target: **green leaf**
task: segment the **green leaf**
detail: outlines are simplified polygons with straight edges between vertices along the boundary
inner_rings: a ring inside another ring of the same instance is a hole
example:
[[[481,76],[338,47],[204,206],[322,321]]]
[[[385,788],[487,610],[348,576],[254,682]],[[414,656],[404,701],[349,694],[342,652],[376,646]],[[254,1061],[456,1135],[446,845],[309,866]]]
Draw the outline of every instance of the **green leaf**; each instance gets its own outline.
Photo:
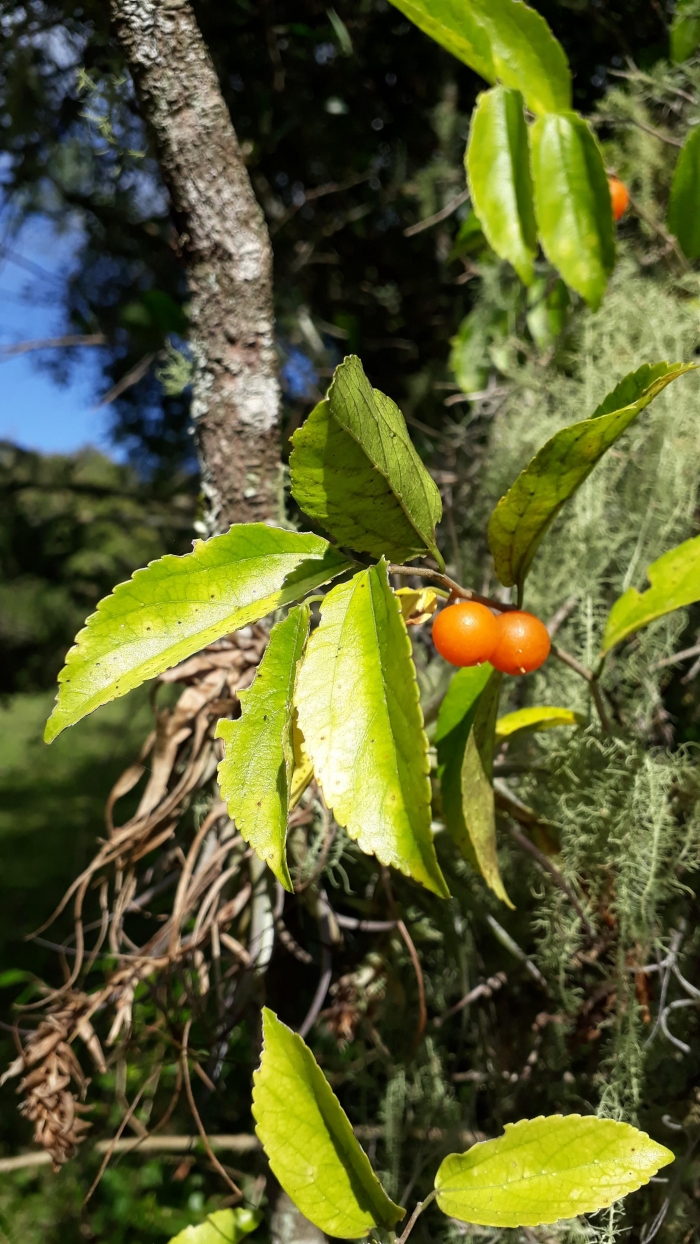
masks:
[[[446,1215],[477,1225],[511,1227],[547,1224],[604,1208],[646,1183],[662,1167],[675,1159],[673,1153],[630,1125],[612,1120],[577,1115],[542,1117],[506,1125],[504,1136],[476,1144],[465,1153],[448,1155],[439,1167],[435,1182],[438,1205]]]
[[[522,731],[532,731],[537,732],[563,726],[582,726],[586,724],[586,717],[570,709],[550,706],[538,706],[521,709],[505,715],[497,720],[495,733],[497,738],[505,738]]]
[[[427,551],[388,480],[370,460],[362,447],[332,416],[330,400],[324,399],[310,414],[291,439],[293,447],[290,457],[291,490],[301,509],[324,528],[339,544],[379,557],[385,554],[394,560],[401,561]]]
[[[437,861],[431,831],[429,759],[409,636],[396,598],[388,583],[386,565],[379,563],[330,591],[321,607],[321,623],[311,636],[298,675],[295,697],[300,726],[313,769],[335,818],[366,853],[414,878],[436,894],[447,898],[449,893]]]
[[[256,1130],[277,1180],[305,1216],[330,1236],[356,1239],[375,1226],[390,1231],[406,1212],[389,1199],[355,1136],[346,1115],[308,1047],[301,1038],[280,1022],[270,1009],[263,1008],[263,1050],[260,1068],[255,1072],[252,1113],[256,1121]]]
[[[492,84],[497,81],[522,91],[529,108],[536,113],[565,110],[571,107],[571,78],[564,50],[541,15],[520,0],[393,0],[396,6],[428,35]]]
[[[461,775],[465,750],[476,712],[479,697],[490,679],[493,669],[487,662],[479,666],[462,668],[453,676],[439,710],[435,735],[441,791],[442,814],[447,829],[460,851],[476,872],[480,870],[464,818]]]
[[[646,364],[623,379],[601,404],[591,418],[562,429],[541,448],[496,507],[489,522],[488,539],[498,577],[504,585],[523,584],[540,542],[562,507],[584,481],[604,454],[667,384],[694,368],[695,364],[659,363],[654,365]]]
[[[679,155],[672,181],[668,212],[668,227],[675,237],[687,258],[693,260],[700,257],[700,125],[691,130]]]
[[[514,907],[505,890],[498,865],[496,830],[495,804],[492,780],[495,726],[503,674],[493,671],[478,701],[474,718],[466,743],[460,774],[463,815],[464,822],[479,869],[486,883],[496,896],[510,908]]]
[[[209,1214],[204,1222],[198,1225],[188,1226],[171,1239],[170,1244],[237,1244],[258,1227],[264,1216],[261,1211],[243,1207],[232,1209],[225,1209]]]
[[[59,682],[57,702],[44,733],[47,742],[91,712],[160,673],[224,635],[242,627],[299,598],[348,569],[351,562],[318,536],[256,524],[233,525],[228,533],[195,544],[193,552],[180,557],[168,555],[135,572],[130,581],[118,585],[110,596],[104,598],[69,652]]]
[[[235,721],[223,719],[218,722],[216,736],[224,739],[225,755],[218,767],[218,780],[230,817],[241,834],[289,892],[294,892],[286,860],[287,821],[294,762],[292,732],[292,700],[298,663],[305,645],[309,628],[309,606],[301,605],[291,610],[286,619],[272,629],[268,645],[251,687],[238,693],[242,708],[241,718]]]
[[[567,284],[584,297],[592,308],[597,308],[604,294],[608,277],[615,264],[615,245],[611,200],[606,173],[598,145],[586,122],[575,112],[541,116],[532,127],[532,165],[537,223],[542,247],[548,259],[557,267]]]
[[[670,51],[672,63],[679,64],[689,59],[693,54],[700,43],[700,9],[696,0],[680,0],[676,7],[670,29]]]
[[[290,461],[293,495],[303,510],[332,534],[337,543],[378,556],[403,558],[432,552],[441,563],[435,543],[435,528],[443,513],[439,491],[411,442],[402,413],[392,400],[370,385],[358,357],[350,356],[336,369],[327,400],[319,404],[291,440],[294,446]]]
[[[650,586],[643,594],[633,588],[628,589],[614,604],[607,619],[601,651],[603,655],[628,636],[661,616],[700,600],[700,535],[672,549],[649,566],[647,576]]]
[[[567,287],[561,279],[557,280],[553,286],[548,278],[540,278],[535,280],[528,291],[526,323],[533,340],[541,351],[549,349],[561,334],[566,322],[570,299]]]
[[[525,120],[522,95],[519,91],[497,87],[479,95],[472,118],[469,141],[466,154],[466,167],[473,205],[487,239],[498,255],[511,263],[524,283],[530,286],[534,277],[533,263],[537,248],[537,243],[527,126]]]
[[[213,1214],[206,1215],[205,1222],[199,1223],[198,1227],[187,1227],[171,1239],[169,1244],[238,1244],[259,1226],[265,1216],[260,1209],[246,1209],[243,1204],[236,1209],[219,1209]]]

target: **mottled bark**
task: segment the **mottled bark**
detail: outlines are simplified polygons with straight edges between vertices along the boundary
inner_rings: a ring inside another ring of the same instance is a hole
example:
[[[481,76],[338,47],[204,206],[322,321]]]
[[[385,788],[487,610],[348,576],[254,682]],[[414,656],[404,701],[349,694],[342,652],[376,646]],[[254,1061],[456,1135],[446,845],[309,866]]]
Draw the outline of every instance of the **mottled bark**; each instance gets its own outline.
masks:
[[[144,118],[152,134],[158,161],[172,200],[191,292],[191,343],[196,362],[193,409],[206,505],[204,519],[207,534],[227,528],[231,522],[275,519],[280,507],[279,399],[273,338],[272,253],[262,210],[256,200],[209,53],[187,0],[111,0],[113,29],[126,57]]]

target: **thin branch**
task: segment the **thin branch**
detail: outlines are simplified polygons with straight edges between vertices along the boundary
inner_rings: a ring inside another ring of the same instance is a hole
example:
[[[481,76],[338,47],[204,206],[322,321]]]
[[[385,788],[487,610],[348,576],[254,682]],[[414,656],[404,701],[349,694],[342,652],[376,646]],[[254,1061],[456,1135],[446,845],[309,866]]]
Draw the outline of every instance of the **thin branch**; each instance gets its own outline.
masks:
[[[332,978],[332,962],[331,911],[325,894],[320,892],[318,902],[318,914],[321,936],[321,973],[315,994],[308,1012],[298,1031],[300,1036],[304,1038],[310,1030],[317,1018],[325,1001]]]
[[[418,1202],[411,1215],[404,1231],[395,1244],[405,1244],[419,1216],[423,1211],[436,1197],[437,1191],[433,1190],[426,1198],[423,1202]]]
[[[97,404],[94,409],[98,410],[111,403],[130,387],[138,383],[147,373],[156,356],[154,351],[143,356],[137,364],[106,392]]]
[[[604,733],[611,734],[611,727],[601,690],[595,674],[580,663],[577,659],[557,645],[552,644],[551,653],[554,657],[570,667],[589,684],[590,691],[598,713]]]
[[[190,1018],[186,1023],[183,1035],[181,1059],[182,1070],[185,1084],[186,1093],[189,1105],[203,1144],[211,1163],[226,1182],[238,1199],[242,1199],[243,1193],[233,1181],[215,1155],[195,1103],[189,1071],[187,1045],[192,1021]]]
[[[465,202],[470,198],[470,193],[467,188],[436,213],[429,217],[422,220],[407,228],[403,231],[405,237],[411,237],[441,222],[446,219]]]
[[[101,333],[83,335],[75,334],[52,338],[22,341],[14,345],[0,347],[0,361],[36,350],[84,346],[98,346],[107,344],[107,338]]]
[[[683,661],[692,657],[697,657],[700,653],[700,643],[688,648],[680,651],[670,656],[657,661],[651,668],[657,670]]]
[[[690,272],[690,266],[676,238],[666,230],[664,226],[652,218],[640,205],[636,199],[629,195],[629,204],[632,209],[653,231],[657,233],[675,253],[684,271]]]
[[[154,1078],[153,1073],[144,1083],[136,1095],[131,1105],[125,1113],[115,1136],[108,1146],[97,1174],[83,1202],[84,1207],[88,1203],[99,1184],[106,1168],[115,1150],[116,1145],[127,1125],[132,1118],[144,1093]]]
[[[501,612],[512,611],[516,606],[482,595],[471,589],[464,588],[446,574],[423,567],[389,564],[387,568],[389,572],[404,576],[417,576],[431,578],[437,581],[450,590],[452,594],[466,600],[473,600]]]
[[[493,976],[471,989],[464,997],[441,1016],[436,1017],[432,1022],[434,1028],[440,1028],[446,1020],[481,998],[488,999],[508,982],[506,972],[500,971]]]
[[[549,873],[555,883],[568,898],[581,921],[589,937],[593,939],[595,935],[595,931],[583,910],[574,892],[564,877],[545,854],[524,834],[515,825],[509,825],[508,829],[511,836],[518,845],[535,859],[542,869]]]
[[[397,927],[407,947],[415,971],[419,997],[419,1016],[411,1053],[412,1058],[420,1043],[427,1023],[427,1011],[424,979],[420,960],[407,928],[403,920],[397,920]]]

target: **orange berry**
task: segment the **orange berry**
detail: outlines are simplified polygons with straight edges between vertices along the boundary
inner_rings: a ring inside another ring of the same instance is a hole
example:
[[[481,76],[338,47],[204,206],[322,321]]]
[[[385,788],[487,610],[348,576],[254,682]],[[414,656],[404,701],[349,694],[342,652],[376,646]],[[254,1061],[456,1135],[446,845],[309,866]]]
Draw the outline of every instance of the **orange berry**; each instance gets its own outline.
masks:
[[[616,177],[610,176],[608,180],[611,198],[613,216],[616,222],[619,221],[626,211],[629,204],[629,192],[623,182]]]
[[[477,665],[490,660],[497,638],[496,619],[487,607],[477,602],[463,601],[443,608],[433,623],[432,636],[437,651],[451,664],[462,667]]]
[[[526,674],[535,670],[543,664],[549,654],[551,645],[550,637],[544,624],[536,616],[524,611],[512,610],[500,614],[496,621],[497,638],[494,650],[489,659],[495,668],[507,674],[516,675]]]

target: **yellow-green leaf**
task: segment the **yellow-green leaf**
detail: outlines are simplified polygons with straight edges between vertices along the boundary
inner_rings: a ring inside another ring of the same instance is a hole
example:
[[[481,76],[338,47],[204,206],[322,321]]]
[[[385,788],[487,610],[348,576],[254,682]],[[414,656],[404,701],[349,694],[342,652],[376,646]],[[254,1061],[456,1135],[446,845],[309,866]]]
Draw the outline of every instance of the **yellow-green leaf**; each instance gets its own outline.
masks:
[[[625,1122],[576,1115],[543,1117],[506,1125],[505,1134],[495,1140],[479,1143],[463,1154],[450,1154],[441,1164],[435,1180],[438,1205],[446,1215],[477,1225],[501,1227],[537,1226],[602,1209],[643,1185],[662,1167],[674,1160],[674,1154]]]
[[[309,606],[301,605],[291,610],[286,618],[272,629],[268,645],[251,687],[238,693],[242,711],[239,720],[222,719],[218,722],[216,735],[224,740],[224,757],[218,767],[219,785],[231,819],[240,833],[288,891],[294,892],[286,859],[287,820],[293,768],[292,701],[297,668],[308,635]]]
[[[615,262],[615,245],[611,201],[606,173],[598,145],[586,122],[575,111],[541,116],[531,129],[532,165],[537,223],[541,244],[547,257],[570,287],[580,293],[594,309],[599,305]]]
[[[313,766],[307,754],[302,733],[298,724],[298,714],[295,706],[292,717],[292,735],[293,769],[289,790],[289,811],[294,810],[313,777]]]
[[[670,29],[670,47],[671,59],[675,64],[679,64],[690,58],[700,43],[700,12],[698,11],[697,0],[679,0],[676,6]]]
[[[478,96],[477,105],[472,115],[470,134],[465,160],[473,206],[488,241],[497,254],[511,263],[524,283],[530,286],[534,275],[533,263],[537,248],[537,243],[528,134],[524,113],[522,93],[499,86]]]
[[[62,730],[103,705],[171,667],[222,636],[244,626],[297,599],[348,569],[351,563],[321,537],[259,524],[234,525],[226,534],[196,543],[193,552],[180,557],[168,555],[140,570],[100,602],[68,654],[60,676],[57,703],[46,727],[45,740],[50,743]]]
[[[694,260],[700,257],[700,124],[691,130],[679,155],[673,177],[668,210],[668,227],[675,237],[684,253],[689,259]]]
[[[649,566],[647,576],[650,587],[642,593],[631,587],[615,603],[607,619],[602,648],[603,654],[634,632],[666,614],[700,600],[700,535],[672,549]]]
[[[569,109],[571,105],[571,77],[564,50],[541,15],[520,0],[393,0],[396,6],[428,35],[492,84],[499,81],[522,92],[529,108],[538,113]]]
[[[618,439],[646,406],[673,380],[694,368],[695,364],[665,363],[646,364],[624,378],[604,400],[591,418],[562,429],[541,448],[497,505],[489,520],[488,539],[498,577],[504,585],[523,584],[540,542],[562,507],[589,475],[602,456]]]
[[[429,759],[409,636],[396,598],[388,583],[386,565],[382,562],[332,590],[321,605],[321,623],[311,635],[298,675],[295,699],[301,729],[314,772],[335,818],[366,853],[414,878],[435,893],[447,898],[448,890],[436,857],[431,831]]]
[[[586,717],[570,709],[551,706],[537,706],[521,709],[505,715],[496,721],[496,738],[505,738],[522,731],[541,731],[563,726],[582,726],[586,724]]]
[[[226,1209],[210,1213],[204,1222],[186,1227],[170,1240],[169,1244],[237,1244],[258,1227],[264,1216],[261,1211],[243,1207],[232,1209]]]
[[[273,1011],[263,1008],[263,1051],[259,1069],[254,1073],[253,1114],[256,1121],[256,1131],[279,1183],[306,1217],[330,1236],[356,1239],[375,1226],[390,1231],[406,1212],[389,1199],[355,1136],[346,1115],[308,1047],[301,1038],[278,1020]]]
[[[453,676],[439,710],[435,735],[441,792],[442,815],[446,826],[460,852],[476,872],[480,871],[465,821],[462,793],[462,766],[466,747],[476,712],[479,697],[489,681],[493,670],[489,663],[478,666],[461,668]]]

